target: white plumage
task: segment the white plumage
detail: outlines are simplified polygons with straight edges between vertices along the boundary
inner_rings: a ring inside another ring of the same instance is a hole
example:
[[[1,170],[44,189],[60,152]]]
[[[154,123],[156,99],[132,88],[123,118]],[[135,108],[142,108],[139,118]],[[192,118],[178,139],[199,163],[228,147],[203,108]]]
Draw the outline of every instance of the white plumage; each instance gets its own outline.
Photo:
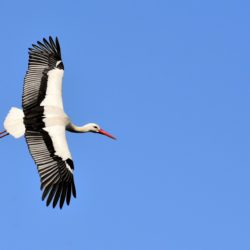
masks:
[[[64,70],[60,69],[54,69],[48,72],[48,83],[52,82],[55,84],[48,84],[47,88],[46,93],[45,99],[42,101],[40,105],[43,106],[55,106],[62,109],[63,110],[62,91],[62,81],[64,73]]]
[[[38,41],[36,46],[34,43],[29,50],[29,61],[28,70],[25,76],[22,101],[23,110],[16,108],[11,108],[4,122],[5,131],[0,133],[0,138],[10,134],[16,138],[25,135],[29,150],[37,166],[41,181],[41,188],[43,191],[42,200],[47,199],[46,204],[48,205],[52,202],[54,208],[59,201],[60,208],[62,208],[65,201],[69,205],[72,195],[76,198],[76,192],[73,174],[74,170],[74,166],[69,148],[66,139],[66,130],[77,133],[92,132],[102,134],[114,139],[114,137],[103,130],[96,123],[89,123],[83,126],[79,127],[71,123],[68,117],[63,110],[62,89],[62,81],[64,73],[64,67],[61,56],[61,52],[59,42],[57,38],[54,41],[50,36],[48,42],[45,38],[42,43]]]
[[[24,114],[22,110],[15,107],[12,107],[9,112],[4,121],[4,127],[7,132],[11,135],[16,138],[18,138],[24,135],[25,131],[25,127],[23,121]]]

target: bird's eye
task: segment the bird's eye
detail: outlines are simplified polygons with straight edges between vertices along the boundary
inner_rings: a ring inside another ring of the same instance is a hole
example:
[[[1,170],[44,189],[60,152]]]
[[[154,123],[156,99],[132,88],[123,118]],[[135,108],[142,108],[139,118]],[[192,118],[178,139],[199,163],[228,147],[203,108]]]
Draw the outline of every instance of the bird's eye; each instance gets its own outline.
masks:
[[[92,126],[96,129],[98,129],[98,127],[96,126]]]

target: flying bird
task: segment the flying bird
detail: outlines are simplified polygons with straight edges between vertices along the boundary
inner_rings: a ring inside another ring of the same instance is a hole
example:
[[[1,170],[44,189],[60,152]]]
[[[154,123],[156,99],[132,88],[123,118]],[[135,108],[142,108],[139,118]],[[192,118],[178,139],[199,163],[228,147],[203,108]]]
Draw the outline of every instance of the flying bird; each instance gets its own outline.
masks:
[[[10,134],[17,139],[24,135],[31,155],[37,167],[40,176],[42,195],[42,200],[46,200],[46,206],[52,203],[53,209],[58,203],[61,209],[66,201],[67,205],[70,205],[71,196],[76,197],[76,190],[74,182],[74,165],[66,138],[66,130],[71,132],[78,133],[92,132],[101,134],[114,139],[116,138],[99,127],[96,123],[89,123],[83,126],[77,126],[72,123],[67,115],[64,111],[62,96],[62,83],[64,72],[64,66],[61,55],[60,45],[57,36],[54,41],[51,36],[47,41],[44,37],[43,42],[38,41],[37,44],[32,44],[32,48],[29,48],[29,58],[28,69],[25,76],[24,81],[22,100],[22,109],[12,107],[6,117],[4,123],[5,131],[0,132],[0,139]]]

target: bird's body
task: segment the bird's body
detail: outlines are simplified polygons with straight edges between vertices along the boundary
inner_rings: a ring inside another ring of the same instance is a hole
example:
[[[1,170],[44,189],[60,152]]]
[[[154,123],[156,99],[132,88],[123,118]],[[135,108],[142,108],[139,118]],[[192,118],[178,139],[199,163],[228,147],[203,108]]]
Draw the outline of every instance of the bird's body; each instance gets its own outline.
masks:
[[[55,207],[60,199],[60,207],[61,209],[65,201],[69,205],[72,194],[76,198],[76,192],[73,175],[74,171],[74,166],[72,158],[66,139],[66,130],[77,133],[92,132],[103,134],[114,139],[114,137],[103,130],[96,123],[90,123],[80,127],[74,125],[64,111],[62,96],[62,82],[64,71],[64,67],[61,56],[60,46],[57,37],[55,41],[50,37],[49,42],[43,38],[43,43],[39,42],[30,49],[29,54],[29,66],[25,77],[23,90],[22,105],[23,109],[11,108],[4,122],[6,133],[2,132],[0,138],[10,134],[16,138],[25,135],[29,150],[37,166],[41,180],[41,188],[43,191],[42,199],[47,198],[47,206],[53,201],[53,207]]]

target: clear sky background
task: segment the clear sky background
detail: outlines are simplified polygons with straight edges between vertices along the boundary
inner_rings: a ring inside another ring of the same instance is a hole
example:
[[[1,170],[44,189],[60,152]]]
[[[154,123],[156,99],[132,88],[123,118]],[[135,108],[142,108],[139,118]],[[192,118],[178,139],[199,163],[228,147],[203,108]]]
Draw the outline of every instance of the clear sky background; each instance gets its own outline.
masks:
[[[27,69],[28,47],[34,42],[50,35],[59,37],[65,69],[64,86],[63,90],[65,110],[76,124],[95,122],[101,125],[104,129],[118,137],[117,141],[95,134],[67,134],[68,140],[75,164],[75,179],[78,197],[61,210],[48,207],[41,200],[39,177],[34,163],[30,156],[24,139],[6,138],[0,141],[1,158],[0,207],[0,250],[64,250],[68,249],[81,250],[244,250],[250,250],[250,167],[249,148],[250,40],[250,1],[217,0],[201,1],[196,0],[158,1],[137,0],[117,1],[50,1],[39,1],[2,1],[0,12],[1,87],[0,98],[1,103],[0,118],[2,122],[11,106],[20,106],[24,73]]]

